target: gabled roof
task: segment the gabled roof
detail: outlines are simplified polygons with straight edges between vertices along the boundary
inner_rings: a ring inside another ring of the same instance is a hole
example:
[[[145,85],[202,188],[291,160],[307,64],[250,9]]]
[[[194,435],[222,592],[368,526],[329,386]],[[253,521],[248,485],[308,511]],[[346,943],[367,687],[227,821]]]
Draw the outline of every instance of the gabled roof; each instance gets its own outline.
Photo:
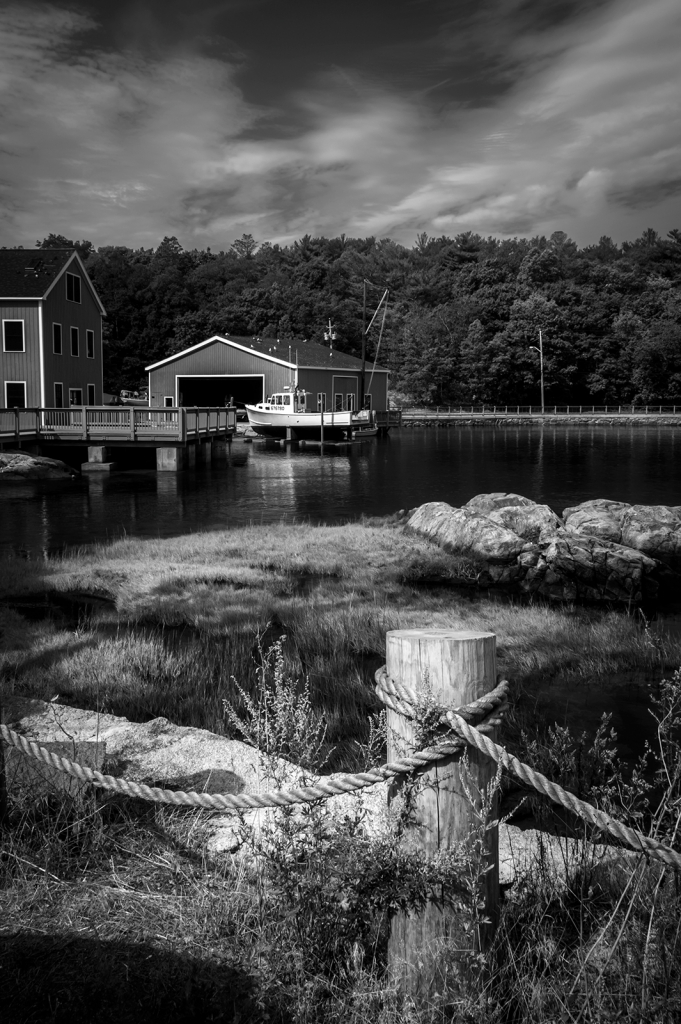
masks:
[[[158,368],[213,343],[218,342],[247,351],[251,351],[267,360],[293,368],[325,368],[352,370],[361,370],[361,359],[326,347],[309,341],[292,341],[270,338],[248,337],[240,337],[228,335],[215,335],[208,339],[146,367],[147,372]],[[376,366],[376,372],[388,372],[384,367]],[[371,360],[367,360],[367,367],[370,371],[372,366]]]
[[[0,249],[0,299],[26,299],[39,300],[45,298],[61,275],[71,263],[77,264],[76,271],[85,278],[103,315],[105,311],[94,287],[76,250],[71,248],[23,249]]]

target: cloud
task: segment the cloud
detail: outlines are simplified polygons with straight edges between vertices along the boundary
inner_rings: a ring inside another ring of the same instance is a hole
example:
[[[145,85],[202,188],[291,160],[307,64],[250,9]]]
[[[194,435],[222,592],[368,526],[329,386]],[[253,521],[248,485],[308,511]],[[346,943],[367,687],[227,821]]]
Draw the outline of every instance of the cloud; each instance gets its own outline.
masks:
[[[678,106],[681,11],[676,0],[622,0],[586,5],[577,0],[548,10],[519,0],[488,0],[479,7],[492,26],[487,37],[472,3],[456,35],[454,23],[442,25],[435,69],[438,83],[459,80],[466,71],[466,44],[497,84],[472,102],[446,89],[412,89],[375,69],[370,75],[348,64],[331,67],[267,109],[250,104],[235,85],[236,66],[186,46],[154,52],[86,47],[94,26],[88,17],[53,6],[7,8],[0,12],[0,113],[2,121],[4,233],[7,241],[28,243],[50,231],[91,238],[98,244],[154,245],[165,233],[176,233],[185,245],[224,245],[243,232],[283,243],[303,234],[387,235],[409,243],[422,229],[434,233],[531,234],[563,229],[585,243],[604,233],[630,238],[649,225],[665,231],[679,223],[680,115]]]
[[[110,241],[153,244],[180,218],[185,191],[211,178],[211,169],[224,158],[231,140],[257,119],[232,82],[232,67],[190,52],[174,52],[153,60],[131,51],[88,50],[83,40],[94,26],[89,17],[50,6],[9,7],[0,12],[0,143],[4,154],[2,183],[4,235],[9,242],[25,242],[53,230],[76,236],[97,237],[101,244]]]

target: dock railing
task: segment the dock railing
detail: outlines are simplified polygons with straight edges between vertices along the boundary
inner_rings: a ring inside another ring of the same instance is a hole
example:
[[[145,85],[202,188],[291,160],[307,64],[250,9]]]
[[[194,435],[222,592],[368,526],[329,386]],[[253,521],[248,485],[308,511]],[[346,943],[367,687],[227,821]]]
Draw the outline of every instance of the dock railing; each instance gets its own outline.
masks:
[[[180,443],[236,432],[236,407],[181,407],[81,406],[68,408],[0,409],[0,440],[20,442],[24,440],[99,443],[106,441],[130,442],[159,440]]]

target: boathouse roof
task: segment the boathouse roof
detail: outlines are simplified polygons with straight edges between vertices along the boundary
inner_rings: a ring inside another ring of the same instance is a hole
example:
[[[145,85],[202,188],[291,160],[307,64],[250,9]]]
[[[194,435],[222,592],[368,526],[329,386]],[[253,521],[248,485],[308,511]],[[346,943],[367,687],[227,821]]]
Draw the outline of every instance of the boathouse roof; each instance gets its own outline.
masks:
[[[297,365],[301,368],[329,368],[353,370],[361,369],[362,361],[357,357],[308,341],[255,337],[243,337],[226,334],[214,336],[146,367],[147,372],[181,358],[206,346],[218,342],[247,351],[253,351],[267,360],[278,362],[293,368]],[[376,365],[375,372],[388,372],[386,368]],[[372,361],[367,359],[367,366],[372,367]]]
[[[39,300],[45,298],[57,280],[72,262],[76,265],[72,269],[85,278],[103,315],[105,311],[94,287],[75,248],[48,248],[44,249],[0,248],[0,299],[20,299]]]

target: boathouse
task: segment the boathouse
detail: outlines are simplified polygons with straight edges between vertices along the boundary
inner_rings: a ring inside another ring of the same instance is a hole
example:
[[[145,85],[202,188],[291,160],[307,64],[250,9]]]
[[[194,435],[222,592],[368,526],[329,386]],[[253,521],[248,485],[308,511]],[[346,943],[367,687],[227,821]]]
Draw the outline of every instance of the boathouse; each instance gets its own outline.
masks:
[[[146,367],[149,377],[149,404],[154,407],[235,405],[240,409],[246,404],[255,404],[271,394],[295,385],[313,396],[307,407],[340,411],[359,408],[361,388],[362,362],[358,358],[312,342],[262,338],[235,337],[226,334],[217,335]],[[387,411],[388,370],[367,361],[365,377],[365,407],[378,411]]]
[[[103,399],[102,322],[105,310],[76,250],[68,248],[48,249],[0,249],[0,311],[2,334],[0,349],[0,409],[47,407],[65,408],[101,404]]]

